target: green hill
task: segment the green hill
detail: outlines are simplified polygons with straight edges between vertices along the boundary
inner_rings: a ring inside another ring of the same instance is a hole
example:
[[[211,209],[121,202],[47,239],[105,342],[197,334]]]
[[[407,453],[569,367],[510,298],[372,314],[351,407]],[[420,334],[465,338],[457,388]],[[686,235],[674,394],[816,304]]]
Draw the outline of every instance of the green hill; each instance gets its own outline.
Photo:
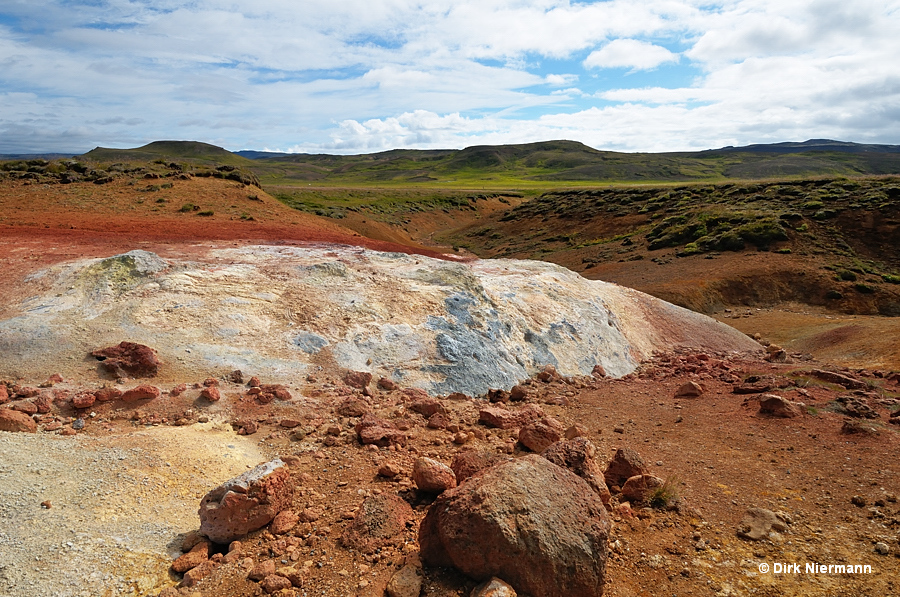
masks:
[[[176,159],[200,165],[221,164],[240,166],[252,165],[253,161],[228,151],[220,147],[202,142],[188,141],[155,141],[144,146],[132,149],[116,149],[98,147],[78,157],[100,162],[108,162],[115,161],[130,162],[151,161],[163,159],[170,160]]]

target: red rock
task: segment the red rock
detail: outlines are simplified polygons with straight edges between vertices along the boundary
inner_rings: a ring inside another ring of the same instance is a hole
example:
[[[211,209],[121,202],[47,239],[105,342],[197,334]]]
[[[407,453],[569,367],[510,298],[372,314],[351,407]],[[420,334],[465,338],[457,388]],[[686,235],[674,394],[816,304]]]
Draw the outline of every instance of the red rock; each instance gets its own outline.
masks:
[[[802,415],[801,405],[774,394],[763,394],[760,398],[760,402],[759,413],[775,417],[788,418],[794,418]]]
[[[177,397],[184,393],[187,389],[187,384],[182,383],[173,387],[169,392],[170,396]]]
[[[201,501],[199,513],[201,522],[199,531],[217,543],[228,543],[270,523],[278,513],[291,506],[294,485],[287,469],[281,460],[277,459],[258,466],[228,481],[208,493]]]
[[[507,391],[500,389],[489,389],[486,396],[490,403],[504,403],[509,401],[509,394]]]
[[[472,398],[464,393],[458,392],[454,392],[446,396],[447,400],[458,401],[462,401],[469,400]]]
[[[50,412],[52,407],[53,401],[52,395],[48,392],[42,392],[39,396],[32,401],[36,408],[38,413],[46,414]]]
[[[61,429],[58,433],[58,435],[65,436],[72,436],[77,435],[77,431],[73,428],[68,427],[70,428],[65,428]]]
[[[599,495],[605,507],[609,506],[611,496],[602,471],[595,460],[596,452],[596,446],[589,440],[583,437],[578,437],[573,439],[560,441],[548,447],[540,455],[553,463],[569,470],[586,481],[591,488]]]
[[[428,510],[419,530],[420,552],[423,562],[431,566],[456,568],[473,579],[504,578],[520,592],[543,597],[599,597],[603,592],[610,522],[600,498],[581,478],[537,455],[529,455],[493,467],[469,479],[457,488],[444,492]]]
[[[493,406],[486,406],[481,408],[479,412],[479,422],[488,426],[504,429],[509,429],[522,426],[538,420],[544,416],[544,412],[539,406],[531,404],[527,404],[522,409],[514,410]]]
[[[221,399],[221,395],[219,389],[215,385],[211,385],[204,388],[200,393],[200,397],[205,399],[211,402],[216,402]]]
[[[83,409],[90,408],[96,402],[96,395],[91,392],[82,392],[75,395],[72,400],[72,407],[79,409]]]
[[[577,423],[566,429],[564,436],[567,439],[574,439],[578,437],[586,437],[588,433],[587,429],[581,425]]]
[[[674,395],[675,398],[686,398],[684,397],[692,398],[701,396],[704,392],[704,388],[699,384],[690,380],[677,389]]]
[[[206,387],[218,386],[219,385],[219,381],[215,378],[210,377],[205,379],[202,385]]]
[[[278,384],[266,384],[268,385],[262,386],[263,394],[269,394],[281,401],[290,401],[293,397],[290,391],[282,385]]]
[[[63,425],[60,421],[51,421],[44,426],[43,431],[55,431],[61,429]]]
[[[444,413],[437,412],[429,417],[427,423],[427,427],[433,429],[446,429],[450,425],[450,421],[448,417]]]
[[[94,392],[97,401],[104,402],[111,401],[121,397],[123,392],[117,388],[111,387],[104,387]]]
[[[185,573],[181,584],[186,587],[193,587],[203,579],[213,572],[217,568],[217,564],[212,561],[208,560],[189,570]]]
[[[182,574],[200,565],[208,560],[208,551],[204,550],[192,550],[176,559],[171,566],[173,571],[177,573]]]
[[[32,387],[20,387],[16,392],[16,396],[19,398],[30,398],[38,396],[40,393],[40,389]]]
[[[455,474],[451,468],[435,460],[429,458],[421,457],[415,461],[413,469],[412,478],[418,488],[422,491],[430,493],[440,493],[457,486]]]
[[[242,370],[235,370],[228,374],[228,381],[235,384],[243,384],[244,380]]]
[[[591,374],[594,377],[606,377],[606,372],[603,366],[598,364],[593,367]]]
[[[27,414],[16,410],[8,409],[0,409],[0,431],[15,432],[24,432],[35,433],[37,430],[37,425],[33,418]]]
[[[116,346],[94,351],[90,354],[100,360],[100,368],[117,377],[153,377],[157,375],[160,363],[154,350],[144,345],[130,342],[122,342]]]
[[[255,387],[261,387],[261,382],[259,377],[255,376],[252,376],[248,382],[248,386],[252,388]]]
[[[181,551],[185,553],[189,552],[199,544],[204,542],[208,543],[205,537],[197,530],[193,530],[185,534],[181,544]]]
[[[276,564],[274,560],[265,560],[255,565],[250,571],[248,575],[249,580],[261,581],[266,577],[275,574]]]
[[[32,415],[37,414],[38,410],[37,406],[33,402],[27,401],[20,401],[11,404],[10,408],[14,410],[28,415]]]
[[[314,507],[309,507],[300,512],[299,517],[299,522],[310,523],[318,521],[323,515],[323,509]]]
[[[406,528],[406,524],[414,515],[413,511],[409,504],[397,495],[386,493],[367,498],[363,501],[355,517],[345,530],[341,537],[341,545],[365,553],[371,553],[380,548],[402,542]]]
[[[504,456],[493,452],[481,451],[466,451],[455,454],[450,466],[454,473],[458,484],[460,484],[467,479],[481,471],[496,465],[510,460],[509,456]]]
[[[258,423],[254,421],[250,420],[243,420],[235,423],[237,430],[238,435],[250,435],[255,434],[258,430]]]
[[[149,400],[159,398],[161,394],[160,389],[154,386],[145,384],[125,391],[121,396],[122,401],[128,403],[135,402],[141,400]]]
[[[521,401],[525,400],[528,396],[529,393],[528,388],[522,385],[514,385],[509,392],[509,399],[514,402]]]
[[[388,378],[383,377],[378,380],[378,387],[384,390],[388,391],[392,391],[398,388],[397,384]]]
[[[402,467],[397,463],[393,461],[386,461],[380,465],[378,471],[378,475],[388,478],[393,478],[399,475],[402,471]]]
[[[554,380],[558,380],[560,377],[556,369],[553,365],[547,364],[543,369],[538,375],[538,379],[544,382],[549,382]]]
[[[821,370],[813,370],[809,373],[815,377],[824,381],[840,385],[848,389],[855,390],[864,390],[869,388],[867,383],[853,378],[847,375],[829,371]]]
[[[291,581],[280,575],[273,574],[264,578],[259,584],[266,594],[273,594],[285,589],[290,589],[292,585]]]
[[[9,393],[6,385],[0,384],[0,404],[3,404],[9,401]]]
[[[347,417],[360,417],[367,413],[370,409],[368,404],[365,401],[354,398],[347,398],[337,406],[336,411],[339,415]]]
[[[636,451],[626,447],[618,449],[613,458],[608,465],[604,473],[606,483],[611,486],[614,485],[620,487],[630,478],[636,475],[648,474],[649,470],[646,464]]]
[[[354,428],[362,444],[374,444],[382,447],[386,447],[390,445],[405,445],[407,440],[406,434],[401,431],[391,422],[381,419],[370,413],[366,413]]]
[[[343,381],[349,386],[359,389],[367,388],[372,379],[372,374],[367,372],[349,371],[344,376]]]
[[[557,442],[561,439],[564,432],[564,427],[559,421],[551,417],[545,417],[537,421],[527,424],[521,428],[518,438],[519,442],[530,450],[539,453],[551,445]]]
[[[275,394],[268,392],[260,392],[256,397],[257,401],[261,404],[266,405],[264,404],[269,404],[273,402],[275,398]]]
[[[279,535],[289,532],[299,521],[299,516],[293,511],[288,509],[278,513],[272,521],[269,529],[272,534]]]
[[[419,388],[405,388],[401,390],[401,394],[406,400],[413,401],[429,397],[427,392]]]
[[[284,418],[279,421],[279,426],[284,428],[291,429],[295,428],[301,425],[302,423],[300,420],[288,418]]]
[[[634,476],[628,479],[622,487],[622,497],[626,500],[633,504],[644,504],[648,502],[654,491],[663,485],[664,481],[656,476],[646,474]]]
[[[422,579],[419,569],[413,565],[407,564],[394,574],[389,581],[386,587],[386,592],[389,597],[419,597],[422,590]]]
[[[436,413],[446,413],[446,410],[437,398],[429,397],[417,399],[408,406],[409,410],[423,415],[426,419]]]
[[[56,373],[49,376],[47,382],[50,384],[62,383],[64,380],[61,374]]]

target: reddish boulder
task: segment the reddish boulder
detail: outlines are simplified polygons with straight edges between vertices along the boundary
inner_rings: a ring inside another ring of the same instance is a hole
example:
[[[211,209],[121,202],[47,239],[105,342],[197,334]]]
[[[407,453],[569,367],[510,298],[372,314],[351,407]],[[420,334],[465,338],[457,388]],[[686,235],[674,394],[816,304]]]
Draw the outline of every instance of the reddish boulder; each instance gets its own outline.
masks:
[[[522,385],[513,386],[509,392],[509,400],[516,402],[525,400],[528,396],[529,392],[527,387]]]
[[[91,355],[101,361],[99,365],[101,369],[118,378],[125,377],[153,377],[157,375],[160,363],[154,350],[147,346],[130,342],[121,342],[119,345],[93,351]]]
[[[383,377],[378,380],[378,387],[386,391],[392,391],[398,389],[397,383],[387,378]]]
[[[578,437],[573,439],[560,441],[548,447],[540,455],[553,463],[569,470],[586,481],[600,497],[605,506],[609,506],[611,496],[602,471],[595,461],[596,447],[591,441],[583,437]]]
[[[0,409],[0,431],[15,432],[26,432],[33,433],[37,431],[37,425],[33,418],[27,414],[16,410],[8,409]]]
[[[634,476],[628,479],[622,487],[622,497],[630,502],[634,504],[643,504],[649,501],[654,491],[663,486],[664,481],[656,476],[646,474]]]
[[[112,387],[103,387],[95,392],[94,394],[97,400],[97,401],[104,402],[111,401],[121,397],[123,392],[120,389]]]
[[[495,406],[486,406],[480,409],[479,414],[479,423],[492,427],[504,429],[509,429],[522,426],[540,419],[545,416],[543,411],[538,405],[528,404],[517,410],[513,410]]]
[[[446,413],[446,410],[440,402],[440,401],[432,397],[426,397],[414,401],[408,406],[409,410],[420,414],[427,418],[431,417],[434,413]]]
[[[443,493],[431,507],[422,522],[419,533],[420,554],[424,562],[433,566],[454,567],[475,580],[482,581],[495,576],[504,579],[518,591],[543,597],[599,597],[603,592],[610,521],[600,498],[581,478],[537,455],[529,455],[493,467],[471,478],[458,487]]]
[[[286,467],[279,458],[260,465],[226,482],[210,492],[202,499],[199,510],[200,522],[200,532],[216,543],[228,543],[264,526],[272,521],[277,514],[291,505],[293,497],[293,483]]]
[[[177,573],[182,574],[198,566],[208,560],[209,552],[209,543],[204,540],[193,547],[189,552],[184,554],[175,560],[171,566],[172,570]]]
[[[605,470],[604,475],[607,485],[621,487],[630,478],[636,475],[649,474],[649,469],[646,464],[636,451],[627,447],[618,449],[616,453]]]
[[[698,383],[690,380],[678,388],[675,392],[674,397],[677,398],[693,398],[701,396],[704,392],[704,388]]]
[[[3,404],[9,401],[9,393],[6,385],[0,383],[0,404]]]
[[[370,413],[366,413],[355,427],[355,430],[362,444],[373,444],[378,446],[385,447],[392,445],[405,445],[407,439],[406,434],[401,431],[391,422],[381,419]]]
[[[216,402],[221,399],[221,395],[219,389],[215,385],[211,385],[205,387],[200,393],[200,397],[205,399],[211,402]]]
[[[299,521],[299,515],[290,509],[279,512],[272,521],[269,529],[272,534],[279,535],[289,532]]]
[[[417,487],[422,491],[429,493],[440,493],[457,486],[455,474],[451,468],[435,460],[429,458],[421,457],[415,461],[412,476]]]
[[[467,451],[457,453],[452,460],[450,467],[454,473],[458,484],[460,484],[469,478],[481,471],[510,460],[509,456],[501,455],[494,452],[480,451]]]
[[[53,404],[53,395],[49,392],[42,392],[39,396],[32,401],[36,408],[38,413],[45,414],[50,412]]]
[[[266,594],[274,594],[285,589],[290,589],[292,585],[291,581],[284,577],[276,574],[268,575],[260,582],[260,586]]]
[[[14,410],[25,414],[30,416],[31,415],[37,414],[38,410],[37,406],[33,402],[27,401],[20,401],[11,404],[10,408]]]
[[[92,392],[81,392],[72,397],[72,406],[77,409],[83,409],[90,408],[96,401],[96,395]]]
[[[159,398],[161,394],[160,389],[154,386],[145,384],[146,385],[141,385],[126,391],[121,396],[122,401],[128,403],[135,402],[141,400],[147,400]]]
[[[349,386],[360,390],[366,388],[372,380],[372,374],[367,372],[349,371],[344,376],[344,383]]]
[[[802,411],[799,404],[786,399],[780,396],[772,394],[763,394],[760,398],[759,414],[769,415],[769,416],[785,418],[794,418],[802,415]]]
[[[557,420],[552,417],[545,417],[537,421],[529,423],[522,427],[519,433],[518,440],[525,447],[534,452],[539,453],[551,445],[557,442],[561,439],[564,432],[564,426]]]
[[[14,394],[19,398],[30,398],[38,396],[40,393],[40,389],[32,387],[20,387]]]
[[[369,405],[365,401],[354,398],[348,398],[341,402],[336,409],[337,414],[347,417],[360,417],[366,414],[370,409]]]
[[[371,553],[380,548],[401,542],[406,528],[406,524],[413,516],[413,511],[409,504],[397,495],[386,493],[366,498],[361,505],[356,516],[344,532],[341,538],[341,542],[345,547],[357,550],[364,553]]]

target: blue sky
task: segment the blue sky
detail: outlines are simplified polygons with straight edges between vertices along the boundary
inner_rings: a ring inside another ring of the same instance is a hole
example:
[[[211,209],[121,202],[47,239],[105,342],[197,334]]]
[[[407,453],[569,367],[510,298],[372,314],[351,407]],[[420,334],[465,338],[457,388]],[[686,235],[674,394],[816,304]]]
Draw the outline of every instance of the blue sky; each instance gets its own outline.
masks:
[[[612,0],[595,2],[491,0],[436,2],[429,0],[92,0],[0,0],[0,153],[86,151],[96,146],[133,147],[161,139],[201,140],[228,148],[325,153],[365,153],[396,148],[452,148],[570,138],[600,149],[628,151],[674,151],[819,138],[900,145],[900,0],[730,0]]]

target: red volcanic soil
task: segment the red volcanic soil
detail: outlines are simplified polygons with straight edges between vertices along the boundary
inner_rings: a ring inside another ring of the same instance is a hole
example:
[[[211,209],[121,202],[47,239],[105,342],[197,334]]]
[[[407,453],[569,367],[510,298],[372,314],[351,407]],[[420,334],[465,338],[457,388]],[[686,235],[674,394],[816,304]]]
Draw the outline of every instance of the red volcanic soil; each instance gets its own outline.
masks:
[[[414,253],[440,258],[448,256],[420,245],[407,245],[367,238],[330,220],[288,208],[258,188],[212,177],[172,181],[172,187],[153,190],[148,181],[117,180],[104,185],[84,183],[44,185],[5,181],[0,184],[0,303],[6,303],[15,293],[16,282],[31,272],[54,263],[73,259],[108,256],[135,249],[145,249],[167,257],[191,256],[192,250],[209,242],[243,244],[279,244],[290,245],[316,243],[356,245],[375,250]]]

